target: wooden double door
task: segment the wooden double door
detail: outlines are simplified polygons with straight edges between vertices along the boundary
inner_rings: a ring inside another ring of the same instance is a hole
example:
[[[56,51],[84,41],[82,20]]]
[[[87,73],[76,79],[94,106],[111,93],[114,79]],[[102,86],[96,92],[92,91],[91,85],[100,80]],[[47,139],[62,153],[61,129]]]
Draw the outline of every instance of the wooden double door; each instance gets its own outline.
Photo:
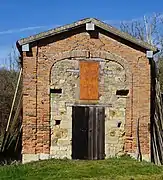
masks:
[[[93,107],[81,106],[74,106],[72,109],[72,158],[75,159],[88,159],[92,160],[97,159],[104,159],[105,157],[105,126],[104,128],[105,120],[105,111],[104,107],[99,107],[91,106]]]

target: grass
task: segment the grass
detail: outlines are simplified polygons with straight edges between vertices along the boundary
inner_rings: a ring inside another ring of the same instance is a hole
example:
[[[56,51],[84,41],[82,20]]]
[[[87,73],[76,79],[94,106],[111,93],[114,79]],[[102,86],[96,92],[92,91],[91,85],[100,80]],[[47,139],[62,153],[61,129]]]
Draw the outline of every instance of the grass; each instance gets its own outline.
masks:
[[[163,180],[163,167],[154,165],[150,163],[144,162],[137,162],[137,161],[127,157],[123,157],[121,158],[113,158],[106,160],[99,161],[95,161],[61,160],[53,160],[41,161],[27,164],[23,165],[22,164],[16,165],[8,165],[0,167],[0,180],[57,180],[71,180],[69,179],[76,180],[78,179],[103,180],[107,179],[114,180]]]

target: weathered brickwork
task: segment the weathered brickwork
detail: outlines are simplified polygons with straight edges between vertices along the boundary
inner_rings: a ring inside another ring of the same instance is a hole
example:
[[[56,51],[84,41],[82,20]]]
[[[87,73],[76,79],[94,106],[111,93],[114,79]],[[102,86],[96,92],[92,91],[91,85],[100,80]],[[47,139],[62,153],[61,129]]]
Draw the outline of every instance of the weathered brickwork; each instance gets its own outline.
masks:
[[[87,60],[91,59],[96,60],[101,59],[101,72],[109,71],[113,73],[111,78],[109,73],[102,77],[100,82],[101,102],[114,104],[113,108],[106,108],[106,117],[105,124],[106,132],[105,136],[108,140],[105,147],[106,155],[111,156],[125,152],[134,155],[137,151],[137,138],[136,134],[137,128],[137,120],[140,119],[140,128],[139,128],[141,152],[145,158],[149,159],[150,149],[150,134],[149,130],[150,116],[150,65],[145,53],[137,49],[124,44],[100,32],[98,38],[91,38],[89,33],[85,32],[67,34],[66,36],[60,35],[41,40],[32,47],[32,57],[23,54],[23,153],[24,161],[35,159],[43,159],[49,158],[49,153],[55,157],[66,157],[71,158],[71,144],[70,140],[71,134],[71,106],[66,109],[62,109],[62,102],[65,102],[66,97],[71,104],[79,97],[78,86],[78,74],[70,75],[70,71],[66,73],[67,78],[61,79],[62,74],[65,70],[64,67],[78,69],[78,61],[82,59]],[[115,95],[117,89],[129,89],[129,94],[124,98],[119,98]],[[59,94],[56,96],[50,95],[50,87],[63,88],[63,97]],[[65,124],[61,122],[61,127],[54,126],[54,120],[60,120],[61,117],[66,119]],[[116,125],[117,121],[123,122],[119,129]],[[106,99],[107,96],[111,96],[112,92],[114,92],[115,97]],[[59,146],[66,146],[66,149],[56,149]],[[55,108],[60,108],[59,118]],[[54,152],[60,151],[57,156]],[[113,75],[119,71],[121,73]],[[56,107],[57,100],[59,102]],[[36,154],[35,158],[29,156],[34,156]],[[69,118],[65,117],[66,114]]]

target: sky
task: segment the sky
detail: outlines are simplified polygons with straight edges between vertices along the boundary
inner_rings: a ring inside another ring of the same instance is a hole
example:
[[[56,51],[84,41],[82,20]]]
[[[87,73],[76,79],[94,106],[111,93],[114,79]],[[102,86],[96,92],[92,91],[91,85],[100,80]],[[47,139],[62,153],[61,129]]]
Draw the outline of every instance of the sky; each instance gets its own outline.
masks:
[[[89,17],[94,17],[111,24],[115,26],[122,21],[130,21],[141,18],[145,15],[150,15],[154,13],[163,13],[163,0],[157,0],[153,1],[145,0],[96,0],[0,0],[0,67],[9,62],[8,61],[8,57],[9,53],[13,51],[16,41],[22,38],[27,37],[34,34],[63,25],[68,24],[81,19]]]

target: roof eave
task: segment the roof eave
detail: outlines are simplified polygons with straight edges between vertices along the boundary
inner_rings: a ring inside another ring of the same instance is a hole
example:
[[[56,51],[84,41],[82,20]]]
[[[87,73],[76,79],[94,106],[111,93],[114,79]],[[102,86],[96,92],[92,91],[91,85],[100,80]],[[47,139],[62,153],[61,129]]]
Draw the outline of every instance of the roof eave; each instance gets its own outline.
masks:
[[[54,29],[48,30],[48,31],[37,34],[36,35],[21,39],[17,41],[19,44],[21,46],[28,43],[32,43],[32,42],[46,38],[54,35],[66,32],[70,30],[72,30],[81,26],[84,25],[84,24],[92,21],[92,18],[88,18],[81,20],[74,23],[58,27]]]
[[[150,50],[154,52],[154,54],[160,51],[155,47],[147,43],[137,39],[134,37],[113,27],[100,21],[100,20],[93,18],[87,18],[82,20],[81,20],[71,24],[63,26],[53,29],[52,29],[48,31],[37,34],[33,36],[31,36],[27,38],[22,39],[17,41],[17,47],[19,47],[18,50],[22,45],[31,43],[48,37],[62,33],[66,32],[73,29],[78,28],[83,25],[89,22],[90,22],[94,23],[97,27],[101,28],[108,32],[120,37],[121,38],[126,40],[143,48],[143,49]]]
[[[155,47],[141,40],[137,39],[136,38],[132,36],[127,33],[121,31],[115,28],[100,21],[95,19],[93,19],[93,22],[96,21],[95,23],[98,27],[103,29],[115,35],[120,37],[121,38],[133,43],[134,44],[135,44],[147,50],[150,50],[154,52],[155,53],[159,52],[158,48]]]

